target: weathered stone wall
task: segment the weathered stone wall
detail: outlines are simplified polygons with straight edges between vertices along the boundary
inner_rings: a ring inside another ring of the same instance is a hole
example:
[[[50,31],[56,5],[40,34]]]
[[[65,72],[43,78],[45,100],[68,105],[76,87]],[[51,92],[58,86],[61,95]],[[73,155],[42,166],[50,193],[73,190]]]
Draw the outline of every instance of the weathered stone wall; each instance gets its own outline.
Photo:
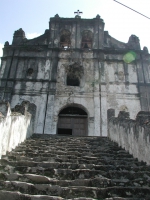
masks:
[[[111,108],[114,108],[116,112],[116,117],[120,111],[129,111],[130,109],[131,117],[133,120],[136,116],[136,115],[141,109],[139,94],[137,86],[138,82],[137,73],[137,67],[135,63],[125,64],[122,59],[123,56],[118,52],[117,54],[106,54],[104,55],[105,59],[104,63],[102,62],[99,63],[100,69],[101,94],[101,110],[102,132],[106,137],[107,129],[107,110]]]
[[[107,52],[103,53],[92,50],[86,50],[82,51],[77,49],[60,49],[56,51],[52,51],[48,49],[32,52],[27,50],[25,52],[25,47],[20,50],[20,52],[15,53],[16,57],[12,59],[12,66],[10,72],[10,78],[14,77],[13,81],[1,81],[1,86],[7,84],[7,87],[3,87],[7,91],[6,95],[9,94],[8,91],[12,89],[11,96],[11,106],[12,108],[24,101],[29,101],[36,105],[35,121],[34,126],[34,133],[39,133],[56,134],[59,111],[65,106],[72,104],[77,104],[84,107],[87,111],[88,115],[88,135],[93,136],[107,136],[107,109],[114,107],[117,113],[123,110],[131,110],[131,118],[135,118],[136,113],[140,111],[141,109],[138,87],[137,88],[138,80],[136,63],[126,64],[123,61],[123,55],[119,51],[115,52]],[[72,86],[67,86],[66,81],[66,68],[76,63],[83,68],[83,74],[81,78],[80,87]],[[32,68],[34,72],[28,76],[27,71]],[[16,70],[13,70],[16,65],[15,59],[19,59]],[[5,66],[5,70],[9,66]],[[5,95],[4,98],[7,99]]]
[[[3,102],[1,102],[0,105],[0,147],[0,159],[1,157],[1,156],[6,154],[7,151],[11,151],[13,149],[19,144],[32,135],[33,129],[32,131],[31,118],[31,114],[26,111],[26,107],[25,110],[24,115],[20,114],[22,113],[15,112],[11,112],[9,103]]]
[[[5,92],[3,99],[7,99],[10,90],[11,98],[11,106],[12,108],[24,101],[29,101],[36,105],[35,121],[34,126],[34,133],[39,133],[56,134],[59,111],[65,106],[69,105],[74,103],[84,107],[87,111],[88,115],[88,135],[93,136],[107,136],[107,109],[114,107],[117,113],[123,110],[131,110],[131,118],[135,118],[136,113],[140,111],[141,109],[138,87],[137,88],[138,80],[136,63],[126,64],[123,61],[123,54],[118,51],[116,52],[107,52],[103,53],[92,50],[66,49],[60,49],[53,52],[45,47],[45,49],[33,52],[24,48],[19,51],[15,50],[15,56],[12,60],[12,64],[10,72],[8,76],[12,79],[14,77],[13,81],[5,80],[0,82],[5,91],[7,87],[7,93]],[[72,86],[67,86],[66,81],[66,68],[76,63],[82,66],[84,72],[81,78],[80,87]],[[27,70],[33,68],[33,73],[28,75]],[[4,61],[3,66],[5,65],[5,72],[8,66]],[[0,77],[3,78],[3,72]],[[17,70],[13,70],[15,66]]]
[[[108,110],[108,137],[113,141],[117,142],[119,146],[123,147],[124,148],[136,158],[138,158],[139,161],[143,161],[150,165],[150,130],[150,112],[146,112],[142,111],[137,114],[136,120],[133,120],[129,118],[129,113],[124,111],[120,112],[118,116],[119,117],[114,117],[114,113],[115,114],[113,109],[109,109],[111,110]]]

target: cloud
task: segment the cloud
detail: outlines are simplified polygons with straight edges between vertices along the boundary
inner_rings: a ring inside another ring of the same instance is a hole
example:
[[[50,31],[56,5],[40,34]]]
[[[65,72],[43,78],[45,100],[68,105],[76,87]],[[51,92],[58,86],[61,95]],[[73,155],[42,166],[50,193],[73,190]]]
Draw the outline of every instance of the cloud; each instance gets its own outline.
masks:
[[[3,52],[2,48],[4,47],[4,44],[0,43],[0,57],[2,57]],[[0,60],[0,66],[1,64],[1,58]]]
[[[41,35],[41,33],[35,33],[37,32],[33,33],[27,33],[26,35],[27,39],[32,39],[37,37]]]

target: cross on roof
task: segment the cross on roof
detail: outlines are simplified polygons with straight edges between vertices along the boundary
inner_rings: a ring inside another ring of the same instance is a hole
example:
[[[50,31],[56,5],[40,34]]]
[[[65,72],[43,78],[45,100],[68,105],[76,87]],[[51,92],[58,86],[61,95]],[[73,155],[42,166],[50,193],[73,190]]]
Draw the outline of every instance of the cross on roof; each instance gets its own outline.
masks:
[[[78,9],[76,13],[75,11],[74,14],[77,14],[79,16],[81,14],[83,14],[83,12],[80,12]]]

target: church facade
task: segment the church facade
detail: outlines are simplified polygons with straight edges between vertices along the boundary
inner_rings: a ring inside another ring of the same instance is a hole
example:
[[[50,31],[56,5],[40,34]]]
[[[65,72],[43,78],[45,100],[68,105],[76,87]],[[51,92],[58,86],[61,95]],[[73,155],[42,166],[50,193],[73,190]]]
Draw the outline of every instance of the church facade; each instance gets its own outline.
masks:
[[[116,110],[116,115],[121,111],[130,111],[131,118],[135,118],[139,111],[150,111],[150,56],[146,47],[141,50],[139,40],[137,36],[131,35],[128,42],[124,43],[117,40],[109,35],[108,31],[104,31],[104,22],[99,15],[92,19],[83,19],[78,15],[74,18],[62,18],[55,14],[55,17],[50,18],[49,29],[42,35],[36,38],[29,40],[25,38],[25,32],[21,29],[15,31],[11,45],[7,42],[5,43],[0,71],[0,101],[6,100],[10,102],[12,110],[19,111],[21,105],[28,102],[28,111],[33,115],[34,133],[47,134],[62,134],[86,136],[107,136],[107,116],[108,110],[112,108]]]

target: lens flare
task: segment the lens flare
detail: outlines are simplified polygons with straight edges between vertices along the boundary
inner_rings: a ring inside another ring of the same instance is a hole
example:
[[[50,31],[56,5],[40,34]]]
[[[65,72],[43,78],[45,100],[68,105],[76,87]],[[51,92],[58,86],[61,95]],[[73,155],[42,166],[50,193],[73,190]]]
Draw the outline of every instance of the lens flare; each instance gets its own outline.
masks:
[[[127,53],[123,56],[124,63],[125,62],[126,63],[130,63],[135,60],[137,55],[136,54],[135,52],[131,51]]]

